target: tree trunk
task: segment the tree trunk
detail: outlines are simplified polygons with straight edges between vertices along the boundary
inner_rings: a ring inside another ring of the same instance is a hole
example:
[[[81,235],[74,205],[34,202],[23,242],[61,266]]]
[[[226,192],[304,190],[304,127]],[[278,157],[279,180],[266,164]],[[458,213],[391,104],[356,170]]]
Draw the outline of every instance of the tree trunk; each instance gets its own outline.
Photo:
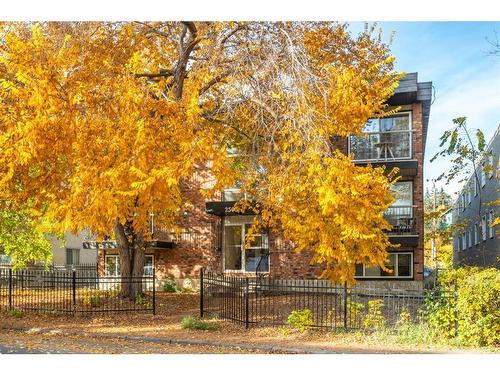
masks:
[[[142,234],[133,234],[132,223],[121,224],[117,218],[114,225],[114,232],[120,256],[120,267],[121,283],[120,296],[135,301],[138,296],[142,294],[142,280],[140,279],[143,275],[143,271],[145,260],[145,246]]]

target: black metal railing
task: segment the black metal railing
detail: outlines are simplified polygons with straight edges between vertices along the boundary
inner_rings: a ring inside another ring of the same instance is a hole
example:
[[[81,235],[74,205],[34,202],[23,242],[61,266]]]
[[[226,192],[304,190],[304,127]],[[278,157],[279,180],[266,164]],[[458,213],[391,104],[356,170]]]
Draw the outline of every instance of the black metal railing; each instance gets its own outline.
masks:
[[[145,277],[98,277],[95,270],[45,270],[31,269],[14,270],[3,266],[0,270],[0,308],[11,310],[62,313],[103,313],[131,311],[136,312],[150,312],[155,314],[156,297],[155,276]],[[121,292],[125,287],[138,292],[136,299],[122,298]]]
[[[290,280],[265,277],[242,277],[223,275],[205,271],[200,274],[200,316],[205,315],[235,322],[243,325],[247,328],[254,325],[275,326],[286,326],[289,315],[294,312],[308,310],[312,320],[312,328],[376,329],[382,327],[395,327],[402,319],[415,322],[421,320],[425,305],[425,300],[429,298],[456,298],[453,291],[441,291],[438,295],[434,291],[422,290],[411,290],[358,287],[347,287],[347,285],[336,285],[324,280]]]
[[[416,235],[416,221],[413,215],[413,206],[391,206],[385,211],[384,216],[387,221],[391,224],[392,228],[386,232],[390,234],[397,235]]]
[[[361,161],[382,161],[402,159],[407,159],[411,157],[411,150],[412,146],[411,137],[412,132],[407,130],[398,131],[380,132],[368,133],[364,136],[351,136],[349,139],[349,152],[354,155],[354,160]]]

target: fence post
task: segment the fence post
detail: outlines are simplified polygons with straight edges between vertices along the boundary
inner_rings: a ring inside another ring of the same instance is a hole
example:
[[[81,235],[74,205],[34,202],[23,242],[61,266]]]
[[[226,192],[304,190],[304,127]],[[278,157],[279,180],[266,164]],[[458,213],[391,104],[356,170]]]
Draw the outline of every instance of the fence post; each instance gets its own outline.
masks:
[[[201,268],[200,273],[200,317],[203,318],[204,314],[204,290],[203,292],[204,286],[204,281],[203,276],[204,278],[203,272],[203,268]]]
[[[246,277],[245,294],[244,292],[245,302],[245,329],[248,329],[249,327],[249,281],[248,277]]]
[[[9,310],[12,310],[12,270],[13,269],[9,268]]]
[[[75,313],[76,309],[76,273],[75,269],[73,269],[72,274],[72,291],[73,309],[73,313]]]
[[[153,264],[153,297],[152,295],[153,301],[152,303],[153,307],[153,315],[156,315],[156,285],[155,268]]]
[[[348,300],[347,291],[348,293],[347,286],[347,282],[344,282],[344,286],[343,301],[344,299],[343,308],[344,327],[346,330],[348,327],[348,311],[347,304]]]

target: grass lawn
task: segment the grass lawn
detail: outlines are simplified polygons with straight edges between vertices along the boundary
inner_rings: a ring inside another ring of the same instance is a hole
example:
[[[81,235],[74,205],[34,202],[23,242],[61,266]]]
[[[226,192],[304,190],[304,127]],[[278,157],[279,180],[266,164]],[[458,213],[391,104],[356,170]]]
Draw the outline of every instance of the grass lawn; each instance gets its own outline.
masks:
[[[208,330],[192,328],[200,326],[190,322],[182,324],[187,328],[181,328],[181,321],[187,316],[197,317],[199,313],[199,295],[192,294],[158,293],[157,302],[157,315],[135,313],[99,314],[74,316],[25,313],[20,317],[10,316],[5,310],[1,314],[1,326],[0,345],[17,340],[21,343],[31,342],[32,347],[43,344],[46,348],[51,338],[57,346],[56,340],[68,341],[66,348],[71,351],[71,343],[76,346],[73,351],[83,350],[89,352],[108,353],[133,352],[154,353],[258,353],[267,351],[246,349],[242,350],[207,346],[148,344],[138,341],[132,342],[125,340],[124,336],[160,337],[177,340],[189,340],[232,345],[237,348],[238,344],[283,348],[291,348],[312,351],[324,350],[349,353],[422,353],[426,352],[443,353],[500,353],[500,348],[466,348],[434,343],[416,344],[408,340],[402,340],[397,334],[383,333],[368,333],[360,331],[341,332],[307,331],[303,333],[287,331],[282,328],[255,327],[245,330],[242,326],[227,322],[213,321]],[[86,340],[93,344],[86,345]]]

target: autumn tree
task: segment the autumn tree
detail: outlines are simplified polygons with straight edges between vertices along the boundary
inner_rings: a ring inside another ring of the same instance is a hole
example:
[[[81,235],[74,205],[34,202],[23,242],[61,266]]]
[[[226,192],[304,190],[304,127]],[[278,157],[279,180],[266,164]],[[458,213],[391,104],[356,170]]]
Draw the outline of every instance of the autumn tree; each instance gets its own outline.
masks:
[[[101,237],[112,233],[119,247],[122,277],[142,275],[145,244],[150,238],[148,217],[154,211],[156,226],[174,228],[186,202],[181,186],[198,170],[208,168],[215,182],[203,192],[208,195],[238,180],[259,204],[260,214],[255,225],[281,226],[286,237],[294,242],[299,250],[312,251],[315,262],[325,265],[324,277],[336,280],[353,280],[355,262],[384,265],[389,240],[382,230],[388,226],[381,214],[392,202],[388,179],[380,168],[354,166],[350,158],[335,150],[334,138],[360,133],[368,117],[388,115],[386,103],[402,75],[395,73],[389,50],[372,27],[354,38],[344,25],[328,23],[248,23],[224,22],[101,23],[3,23],[0,38],[0,200],[18,208],[28,202],[38,216],[56,222],[60,231],[88,230]],[[142,291],[128,285],[121,295],[133,298]],[[226,149],[238,149],[238,158],[228,158]]]
[[[446,221],[445,215],[447,215],[452,208],[452,199],[450,195],[444,191],[444,189],[437,190],[434,183],[431,194],[427,189],[424,198],[424,252],[425,264],[435,267],[442,267],[447,268],[452,266],[453,259],[452,238],[453,231],[457,230],[456,225]]]
[[[10,264],[15,268],[20,268],[25,267],[31,263],[36,262],[41,260],[48,264],[52,258],[52,247],[45,234],[50,231],[50,226],[45,223],[37,221],[32,219],[28,212],[18,212],[9,208],[5,208],[0,211],[0,254],[7,255],[10,259]]]

